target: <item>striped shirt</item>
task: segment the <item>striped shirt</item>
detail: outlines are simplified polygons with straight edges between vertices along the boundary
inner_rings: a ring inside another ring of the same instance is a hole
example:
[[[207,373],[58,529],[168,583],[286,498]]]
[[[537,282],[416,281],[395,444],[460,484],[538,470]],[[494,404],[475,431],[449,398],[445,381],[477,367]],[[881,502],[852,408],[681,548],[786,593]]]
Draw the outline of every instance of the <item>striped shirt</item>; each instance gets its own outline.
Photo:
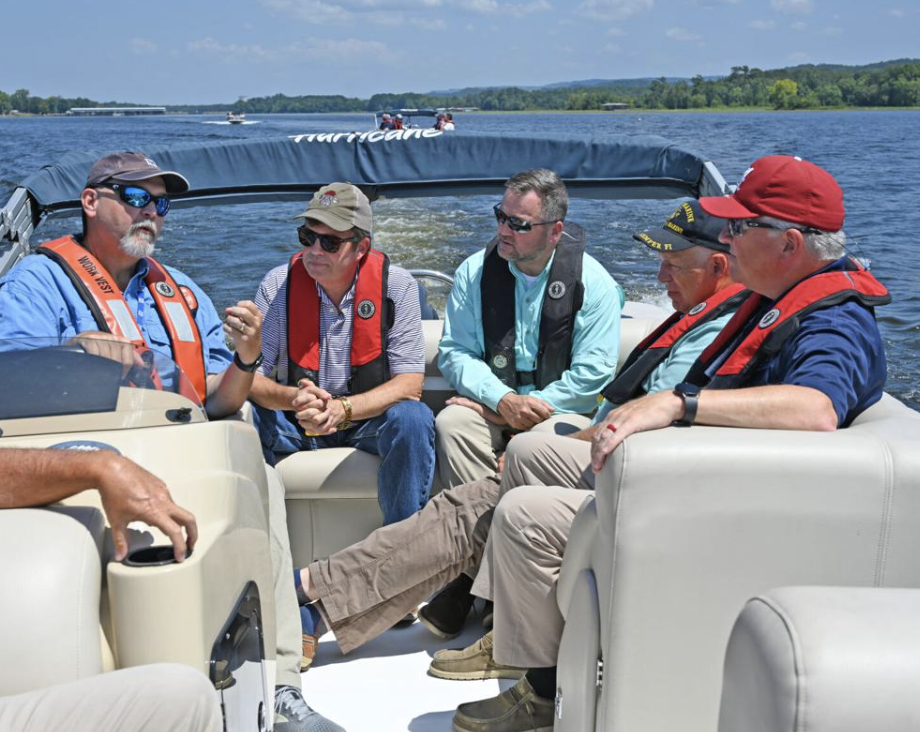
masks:
[[[389,268],[388,287],[388,298],[393,301],[395,308],[394,322],[387,339],[387,354],[391,376],[404,373],[424,373],[425,349],[421,326],[418,284],[406,270],[391,264]],[[334,396],[349,394],[347,385],[351,374],[350,354],[352,329],[354,314],[354,283],[345,295],[339,309],[327,296],[321,286],[317,283],[321,306],[320,319],[320,355],[319,386]],[[271,270],[260,284],[254,301],[264,315],[262,336],[264,361],[258,372],[286,384],[288,368],[287,327],[287,278],[289,265],[285,264]]]

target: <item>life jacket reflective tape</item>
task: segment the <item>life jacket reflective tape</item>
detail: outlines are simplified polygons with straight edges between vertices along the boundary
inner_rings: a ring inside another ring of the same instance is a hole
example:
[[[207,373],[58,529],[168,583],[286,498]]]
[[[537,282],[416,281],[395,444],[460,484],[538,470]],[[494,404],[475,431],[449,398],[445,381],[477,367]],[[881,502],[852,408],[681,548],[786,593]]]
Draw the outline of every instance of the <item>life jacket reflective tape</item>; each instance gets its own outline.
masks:
[[[762,365],[779,352],[785,342],[798,331],[803,316],[853,299],[870,308],[891,302],[889,291],[854,259],[847,258],[844,269],[825,272],[806,278],[794,286],[769,309],[739,342],[739,336],[769,301],[762,296],[752,297],[740,308],[716,339],[701,355],[688,374],[688,381],[711,388],[735,388],[745,385]],[[730,346],[731,351],[722,361],[711,379],[706,373]]]
[[[572,346],[575,318],[583,303],[584,288],[581,279],[586,237],[584,230],[576,224],[567,223],[561,239],[557,245],[547,281],[542,305],[535,372],[518,370],[515,361],[515,328],[516,322],[515,279],[506,260],[501,259],[497,252],[498,238],[494,238],[486,248],[480,286],[481,307],[484,338],[484,359],[496,377],[511,388],[532,384],[540,389],[557,380],[571,365]]]
[[[389,258],[383,253],[372,249],[359,261],[354,298],[354,312],[350,354],[351,374],[348,391],[351,395],[366,392],[390,379],[387,352],[387,335],[394,318],[394,305],[387,297],[388,288]],[[320,361],[320,299],[315,280],[310,276],[302,262],[303,252],[299,252],[291,258],[288,271],[287,288],[287,334],[289,358],[288,384],[295,385],[304,378],[318,384]]]
[[[644,393],[643,384],[648,375],[670,354],[675,344],[689,332],[736,309],[753,294],[738,284],[733,284],[715,293],[703,302],[698,304],[683,316],[675,312],[634,348],[616,377],[602,392],[603,397],[615,405],[620,405]]]
[[[85,248],[68,236],[39,246],[35,251],[52,259],[65,271],[80,296],[91,312],[100,330],[123,337],[142,351],[147,347],[142,332],[130,310],[118,285],[97,259]],[[197,301],[189,288],[179,286],[165,268],[152,258],[148,257],[148,272],[145,281],[169,337],[173,358],[191,383],[197,399],[204,403],[207,393],[206,370],[202,340],[195,320]],[[186,386],[186,381],[179,379],[180,393]],[[152,374],[155,383],[161,388],[156,376]]]

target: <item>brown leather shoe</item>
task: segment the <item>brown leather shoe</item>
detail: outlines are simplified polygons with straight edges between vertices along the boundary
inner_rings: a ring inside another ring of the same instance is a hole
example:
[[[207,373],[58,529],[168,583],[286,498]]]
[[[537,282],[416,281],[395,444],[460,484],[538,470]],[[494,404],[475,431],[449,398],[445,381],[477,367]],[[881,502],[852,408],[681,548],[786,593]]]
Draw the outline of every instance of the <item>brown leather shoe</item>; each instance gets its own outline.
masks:
[[[316,654],[318,641],[318,637],[314,635],[302,634],[302,655],[300,667],[301,672],[306,671],[312,663]]]
[[[454,732],[552,732],[553,728],[555,707],[554,701],[537,696],[526,677],[520,679],[513,687],[493,698],[459,705],[452,720],[452,725]]]
[[[436,652],[429,668],[429,675],[439,678],[454,680],[471,680],[495,678],[519,679],[527,670],[495,663],[493,656],[493,637],[491,632],[466,648],[457,650],[451,649]]]

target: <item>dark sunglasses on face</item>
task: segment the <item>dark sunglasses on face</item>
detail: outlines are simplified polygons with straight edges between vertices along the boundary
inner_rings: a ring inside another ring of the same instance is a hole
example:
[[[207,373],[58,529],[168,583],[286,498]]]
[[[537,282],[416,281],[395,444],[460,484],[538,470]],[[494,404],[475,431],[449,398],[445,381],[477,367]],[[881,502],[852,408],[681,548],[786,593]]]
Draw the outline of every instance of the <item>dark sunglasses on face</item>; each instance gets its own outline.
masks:
[[[342,238],[316,233],[304,225],[297,229],[299,241],[303,247],[311,247],[318,241],[323,250],[329,253],[336,253],[342,245],[351,242],[357,242],[361,240],[361,236],[355,236]]]
[[[154,203],[157,215],[161,217],[165,216],[169,210],[171,202],[167,196],[156,197],[143,188],[136,186],[113,183],[106,183],[99,186],[114,190],[119,196],[122,201],[132,207],[140,209],[144,208],[152,202]]]
[[[782,231],[784,228],[768,223],[755,221],[747,219],[727,219],[727,225],[728,231],[731,237],[736,238],[742,236],[748,229],[755,228],[761,228]],[[790,227],[797,229],[803,233],[821,233],[820,230],[808,227]]]
[[[533,222],[525,221],[519,218],[507,215],[501,208],[501,204],[496,204],[493,208],[494,215],[499,226],[505,224],[515,233],[525,233],[531,231],[533,226],[542,226],[556,223],[556,221]]]

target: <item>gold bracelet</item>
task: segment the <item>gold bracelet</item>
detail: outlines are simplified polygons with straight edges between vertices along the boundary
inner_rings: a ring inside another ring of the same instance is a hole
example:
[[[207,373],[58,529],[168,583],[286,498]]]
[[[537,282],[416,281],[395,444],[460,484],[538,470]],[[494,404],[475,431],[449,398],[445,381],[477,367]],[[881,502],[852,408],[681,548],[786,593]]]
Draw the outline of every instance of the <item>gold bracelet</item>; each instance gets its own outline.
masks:
[[[340,401],[345,411],[345,418],[343,422],[338,425],[337,429],[343,430],[352,427],[352,417],[353,409],[350,400],[344,396],[340,396],[335,399]]]

